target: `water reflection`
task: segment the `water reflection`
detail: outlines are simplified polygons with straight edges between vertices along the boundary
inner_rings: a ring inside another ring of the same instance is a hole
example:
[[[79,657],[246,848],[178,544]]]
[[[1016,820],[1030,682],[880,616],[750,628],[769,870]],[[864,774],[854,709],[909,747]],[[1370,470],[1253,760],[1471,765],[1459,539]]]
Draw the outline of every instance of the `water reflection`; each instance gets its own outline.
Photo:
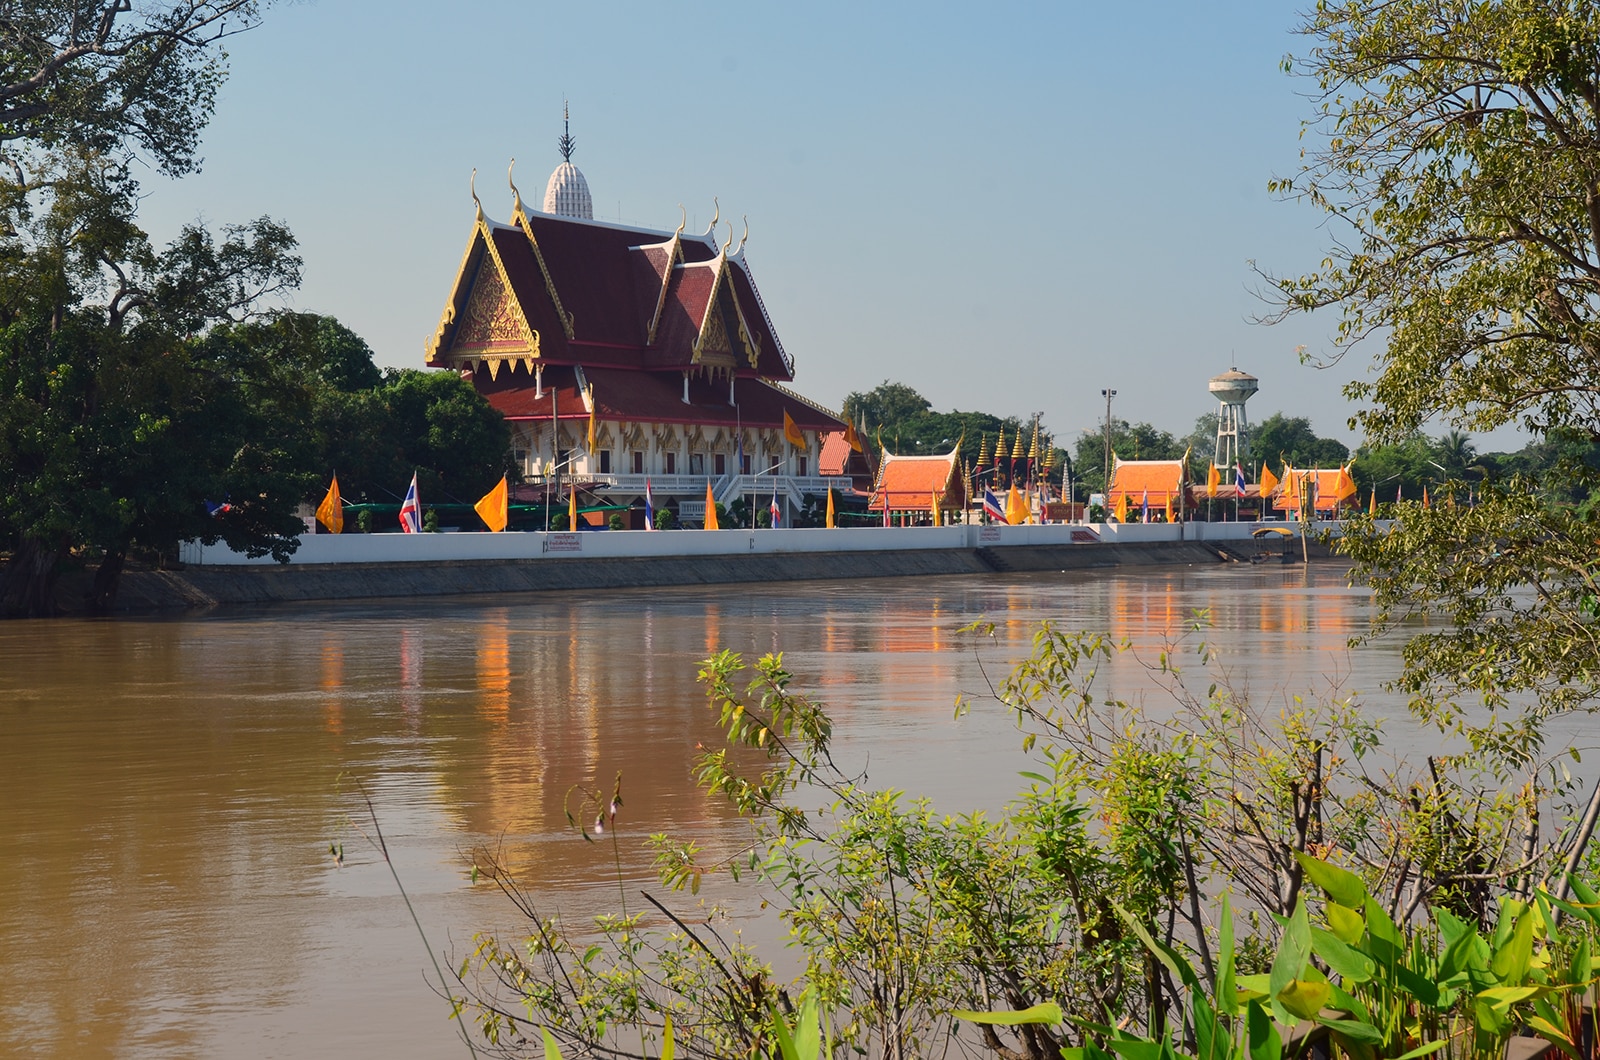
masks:
[[[624,777],[622,871],[636,881],[651,878],[642,837],[657,830],[695,838],[713,852],[735,850],[743,834],[722,807],[696,793],[687,779],[697,746],[718,736],[694,677],[697,661],[724,646],[751,654],[782,649],[797,688],[825,702],[836,717],[839,751],[869,768],[871,781],[931,793],[947,811],[1001,805],[1017,787],[1016,736],[1003,712],[981,709],[958,721],[951,710],[957,692],[977,693],[1026,649],[1039,619],[1108,633],[1155,652],[1207,609],[1215,626],[1205,637],[1260,690],[1304,690],[1335,666],[1370,690],[1394,667],[1386,650],[1347,658],[1343,644],[1367,620],[1367,594],[1345,588],[1338,573],[1253,568],[667,590],[386,606],[345,606],[183,619],[0,624],[0,798],[8,810],[0,837],[0,1054],[79,1056],[320,1056],[336,1053],[435,1056],[459,1047],[423,979],[424,958],[385,868],[371,846],[359,791],[372,797],[397,867],[440,948],[465,953],[473,929],[505,923],[509,911],[491,894],[466,882],[471,850],[496,845],[521,877],[573,915],[615,893],[610,849],[583,843],[566,828],[568,791]],[[1149,672],[1129,656],[1107,666],[1106,689],[1133,695],[1150,688]],[[993,641],[961,636],[957,630],[982,615],[997,623]],[[326,855],[330,840],[345,845],[344,869]]]

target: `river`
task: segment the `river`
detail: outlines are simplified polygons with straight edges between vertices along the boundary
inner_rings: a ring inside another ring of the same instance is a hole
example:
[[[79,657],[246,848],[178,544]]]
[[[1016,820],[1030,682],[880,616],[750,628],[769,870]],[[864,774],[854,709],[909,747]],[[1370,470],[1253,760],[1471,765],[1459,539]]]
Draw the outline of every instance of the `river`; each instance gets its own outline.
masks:
[[[957,719],[956,694],[980,695],[1022,653],[1041,619],[1130,639],[1146,661],[1205,610],[1209,642],[1261,707],[1291,696],[1362,690],[1374,714],[1403,713],[1378,687],[1399,666],[1396,646],[1345,649],[1370,618],[1371,597],[1331,565],[1095,571],[1046,575],[770,585],[350,604],[157,617],[0,623],[0,1055],[54,1057],[434,1057],[466,1054],[429,983],[429,958],[377,848],[361,793],[370,796],[397,871],[436,951],[460,960],[478,929],[513,927],[512,911],[490,886],[470,880],[473,851],[491,844],[541,898],[572,916],[603,907],[618,893],[609,849],[587,844],[565,824],[575,785],[609,789],[621,772],[623,875],[641,883],[651,876],[641,837],[663,831],[695,838],[715,851],[738,841],[731,815],[693,789],[687,774],[697,746],[718,736],[695,676],[696,662],[721,646],[751,653],[781,650],[798,689],[829,705],[843,757],[868,769],[872,782],[931,795],[943,810],[1000,806],[1019,785],[1018,735],[1004,712],[982,702]],[[1149,671],[1128,655],[1109,668],[1107,690],[1123,696],[1159,695]],[[997,623],[991,640],[959,632],[978,617]]]

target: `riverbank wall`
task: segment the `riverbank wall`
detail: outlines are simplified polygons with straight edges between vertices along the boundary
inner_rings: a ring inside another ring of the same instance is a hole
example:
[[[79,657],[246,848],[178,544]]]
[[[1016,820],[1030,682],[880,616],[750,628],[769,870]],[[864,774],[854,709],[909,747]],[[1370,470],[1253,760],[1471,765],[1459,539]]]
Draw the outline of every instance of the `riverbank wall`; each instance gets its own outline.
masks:
[[[242,556],[222,548],[188,547],[179,569],[127,572],[119,593],[118,610],[135,611],[317,601],[572,591],[767,582],[968,575],[1248,561],[1259,554],[1250,532],[1259,524],[1084,525],[751,531],[600,532],[571,534],[314,535],[306,537],[289,564]],[[1312,542],[1312,558],[1327,558],[1329,550]],[[1276,556],[1289,543],[1276,540],[1266,548]],[[70,605],[72,587],[64,586],[63,603]]]

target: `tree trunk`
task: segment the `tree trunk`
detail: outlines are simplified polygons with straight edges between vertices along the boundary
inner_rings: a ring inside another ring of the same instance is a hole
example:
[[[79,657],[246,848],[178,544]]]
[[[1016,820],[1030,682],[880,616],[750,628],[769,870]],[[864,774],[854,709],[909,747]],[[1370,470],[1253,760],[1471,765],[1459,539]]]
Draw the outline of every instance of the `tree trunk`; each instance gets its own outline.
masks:
[[[0,617],[44,617],[55,613],[54,591],[59,570],[60,545],[29,537],[23,539],[0,575]]]
[[[95,574],[92,585],[84,601],[88,610],[94,613],[105,613],[111,609],[115,601],[126,559],[127,546],[123,545],[107,551]]]

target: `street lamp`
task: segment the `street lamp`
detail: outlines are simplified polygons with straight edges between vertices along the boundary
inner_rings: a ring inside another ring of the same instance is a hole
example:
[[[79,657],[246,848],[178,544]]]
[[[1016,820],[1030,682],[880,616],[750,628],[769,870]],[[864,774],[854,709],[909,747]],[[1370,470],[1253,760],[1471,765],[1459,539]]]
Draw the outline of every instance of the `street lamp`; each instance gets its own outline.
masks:
[[[1112,472],[1112,444],[1111,440],[1112,428],[1111,412],[1112,408],[1112,400],[1117,394],[1116,389],[1102,389],[1101,394],[1106,398],[1106,410],[1104,444],[1105,475],[1102,490],[1108,495]]]

